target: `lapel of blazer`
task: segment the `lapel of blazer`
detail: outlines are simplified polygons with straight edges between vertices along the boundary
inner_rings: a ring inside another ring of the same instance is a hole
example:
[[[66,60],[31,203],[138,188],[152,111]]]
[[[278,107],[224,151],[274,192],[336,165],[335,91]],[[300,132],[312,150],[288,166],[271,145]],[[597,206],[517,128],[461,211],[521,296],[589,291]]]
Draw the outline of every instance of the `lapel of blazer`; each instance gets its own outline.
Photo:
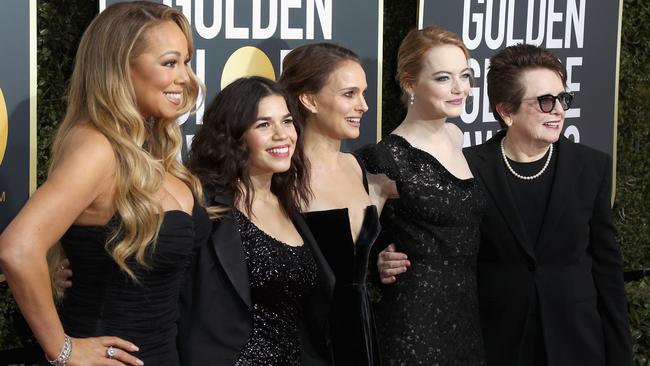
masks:
[[[243,247],[240,234],[235,219],[229,212],[219,219],[213,222],[212,239],[212,246],[221,265],[235,289],[246,305],[251,309],[252,303],[249,279]],[[216,196],[212,201],[219,204],[229,205],[232,200],[224,197]]]
[[[502,159],[500,148],[500,141],[504,135],[503,131],[486,143],[485,147],[478,152],[478,156],[482,159],[482,163],[477,165],[477,170],[489,194],[494,197],[494,201],[505,221],[517,240],[524,250],[532,259],[536,259],[533,245],[526,235],[525,230],[513,197],[510,190],[506,175],[509,174]]]
[[[328,302],[332,298],[335,284],[335,276],[331,268],[320,250],[316,241],[303,218],[302,218],[300,214],[295,214],[292,218],[293,223],[304,241],[304,245],[307,245],[310,249],[318,266],[320,281]]]
[[[555,228],[558,224],[565,208],[566,203],[572,199],[576,177],[579,177],[584,165],[577,162],[573,145],[574,143],[561,135],[557,147],[557,163],[548,204],[546,210],[540,233],[539,240],[540,243],[545,243],[553,233]]]

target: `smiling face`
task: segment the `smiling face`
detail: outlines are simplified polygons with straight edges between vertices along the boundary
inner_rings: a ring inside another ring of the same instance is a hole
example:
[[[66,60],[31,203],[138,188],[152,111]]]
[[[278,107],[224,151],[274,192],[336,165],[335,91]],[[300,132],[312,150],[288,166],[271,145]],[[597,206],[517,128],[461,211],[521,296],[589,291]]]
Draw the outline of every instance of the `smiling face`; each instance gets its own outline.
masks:
[[[508,129],[508,136],[514,140],[541,147],[545,147],[557,141],[563,128],[565,113],[560,103],[556,100],[553,110],[549,113],[542,112],[536,97],[548,94],[555,96],[565,91],[561,78],[554,71],[543,68],[523,71],[518,81],[525,89],[521,103],[517,112],[511,113],[506,112],[502,114],[505,122],[511,125]]]
[[[425,53],[422,62],[422,66],[415,84],[406,89],[407,93],[414,95],[415,99],[411,108],[417,108],[419,114],[428,119],[438,119],[448,117],[456,117],[461,114],[465,100],[469,92],[472,74],[463,50],[457,46],[444,44],[434,47]]]
[[[151,28],[143,35],[145,44],[143,51],[131,60],[130,65],[132,82],[136,96],[137,106],[140,112],[145,118],[152,117],[160,119],[172,119],[178,117],[179,109],[184,97],[184,85],[190,81],[188,70],[189,66],[188,43],[181,29],[174,22],[168,21]]]
[[[249,153],[250,176],[286,172],[291,167],[291,158],[294,152],[297,139],[297,133],[290,113],[283,97],[278,95],[271,95],[261,99],[257,106],[258,111],[256,119],[244,134],[244,139],[247,145]]]
[[[315,94],[311,96],[308,108],[313,114],[313,120],[308,127],[316,129],[323,134],[335,139],[353,139],[358,137],[362,114],[368,110],[364,95],[367,88],[366,75],[360,64],[354,61],[342,61],[330,75],[326,84]]]

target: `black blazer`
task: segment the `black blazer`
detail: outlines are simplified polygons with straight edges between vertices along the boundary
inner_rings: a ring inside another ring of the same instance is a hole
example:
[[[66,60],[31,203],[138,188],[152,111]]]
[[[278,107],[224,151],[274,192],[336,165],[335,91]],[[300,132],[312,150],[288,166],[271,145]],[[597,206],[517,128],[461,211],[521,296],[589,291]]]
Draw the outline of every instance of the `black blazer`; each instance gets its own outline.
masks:
[[[201,365],[232,366],[251,335],[252,327],[252,300],[243,248],[237,224],[231,214],[227,214],[213,223],[211,238],[204,247],[198,247],[186,284],[181,292],[178,346],[182,365],[187,366]],[[291,219],[305,242],[311,250],[318,265],[320,284],[317,290],[306,300],[305,315],[305,324],[301,324],[301,339],[303,346],[302,363],[306,365],[328,365],[331,361],[331,351],[327,322],[330,302],[334,286],[334,276],[302,218],[297,214]],[[230,206],[233,199],[219,195],[207,198],[208,206]]]
[[[503,130],[486,143],[463,150],[473,173],[482,184],[487,198],[487,211],[481,224],[481,241],[478,262],[478,282],[481,322],[489,366],[514,366],[523,335],[532,293],[536,289],[539,300],[539,308],[549,366],[597,365],[620,366],[631,365],[632,353],[620,251],[616,240],[610,204],[611,190],[611,158],[605,154],[562,137],[556,145],[557,161],[552,190],[536,248],[527,238],[523,223],[518,215],[506,178],[507,171],[501,157],[500,142],[504,135]]]

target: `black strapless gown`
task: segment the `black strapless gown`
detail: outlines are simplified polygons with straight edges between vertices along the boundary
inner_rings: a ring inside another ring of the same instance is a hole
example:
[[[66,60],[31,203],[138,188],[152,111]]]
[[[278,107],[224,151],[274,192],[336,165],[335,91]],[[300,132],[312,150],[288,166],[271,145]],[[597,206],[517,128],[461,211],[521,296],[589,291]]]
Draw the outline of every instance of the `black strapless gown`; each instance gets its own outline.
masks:
[[[300,325],[304,324],[303,299],[317,286],[318,276],[318,267],[308,245],[290,246],[266,234],[239,211],[235,211],[235,217],[241,235],[251,290],[253,325],[251,336],[241,351],[235,366],[301,366],[301,348]],[[205,365],[209,365],[208,359]]]
[[[74,273],[73,287],[67,290],[60,315],[66,333],[73,337],[116,336],[132,342],[141,349],[134,354],[147,365],[180,366],[176,344],[178,312],[178,298],[185,271],[190,264],[194,247],[200,245],[207,240],[212,225],[202,206],[195,200],[192,216],[182,211],[166,211],[156,244],[147,248],[146,259],[149,269],[129,259],[129,265],[137,277],[137,283],[121,271],[105,249],[104,244],[118,223],[116,216],[106,226],[71,226],[61,239],[62,244]]]
[[[356,242],[352,238],[347,208],[307,212],[302,214],[328,263],[334,272],[336,279],[335,287],[331,306],[330,323],[334,361],[336,366],[380,366],[374,321],[366,286],[366,275],[370,250],[380,231],[378,214],[375,206],[371,205],[366,208],[362,228]]]
[[[383,287],[381,299],[375,308],[380,347],[384,365],[473,366],[486,364],[479,320],[476,268],[480,238],[479,225],[486,206],[482,192],[475,179],[460,179],[453,175],[433,156],[412,146],[402,137],[392,134],[385,137],[379,144],[363,149],[362,154],[368,171],[375,174],[384,173],[395,182],[400,198],[388,201],[382,211],[381,224],[391,235],[397,250],[408,255],[411,265],[407,272],[398,276],[396,283]]]

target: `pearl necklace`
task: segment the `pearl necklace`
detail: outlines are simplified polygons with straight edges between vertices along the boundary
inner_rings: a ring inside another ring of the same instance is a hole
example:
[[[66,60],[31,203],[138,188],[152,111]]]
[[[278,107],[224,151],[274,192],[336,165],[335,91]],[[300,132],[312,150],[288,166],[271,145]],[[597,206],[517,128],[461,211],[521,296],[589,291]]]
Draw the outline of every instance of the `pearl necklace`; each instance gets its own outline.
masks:
[[[521,175],[514,171],[509,162],[505,151],[504,144],[505,136],[500,143],[501,153],[506,166],[511,173],[516,177],[523,180],[532,180],[537,178],[544,173],[550,163],[553,151],[553,144],[550,145],[549,152],[548,156],[544,165],[541,170],[537,173],[531,176],[525,176]]]

